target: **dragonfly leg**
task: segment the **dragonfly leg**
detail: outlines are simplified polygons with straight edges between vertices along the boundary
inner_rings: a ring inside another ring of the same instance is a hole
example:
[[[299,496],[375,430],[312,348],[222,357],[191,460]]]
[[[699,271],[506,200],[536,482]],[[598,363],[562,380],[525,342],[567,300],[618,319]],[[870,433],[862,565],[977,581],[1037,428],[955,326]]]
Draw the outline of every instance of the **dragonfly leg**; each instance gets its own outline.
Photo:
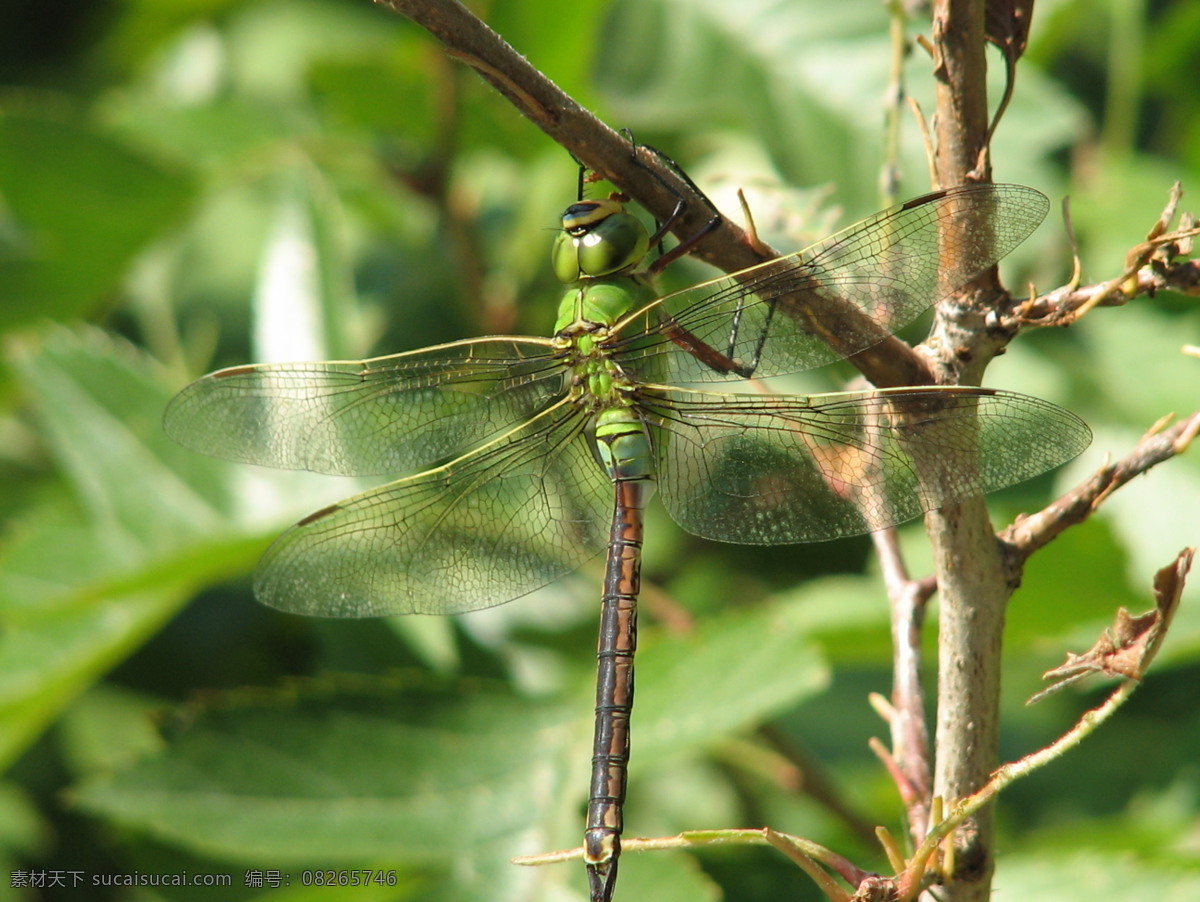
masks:
[[[682,179],[695,194],[703,200],[711,215],[703,227],[668,251],[661,253],[661,241],[686,209],[686,199],[677,196],[677,203],[671,215],[661,223],[650,239],[650,245],[659,244],[661,254],[647,269],[647,275],[653,277],[682,256],[691,252],[704,237],[720,225],[723,217],[711,200],[673,159],[651,145],[636,143],[629,129],[621,129],[632,145],[634,162],[647,171],[668,190],[674,191],[653,168],[641,162],[637,151],[644,149]],[[768,332],[769,322],[774,313],[774,305],[770,306],[767,322],[763,324],[749,363],[738,361],[734,355],[744,306],[740,305],[732,317],[730,335],[726,350],[723,354],[680,328],[672,336],[675,341],[716,371],[735,374],[743,378],[751,378],[758,365]]]
[[[620,133],[629,140],[632,150],[632,159],[635,165],[649,173],[658,183],[676,197],[676,205],[668,218],[660,223],[650,239],[651,246],[659,245],[661,255],[647,268],[647,274],[651,277],[661,272],[674,261],[691,252],[700,241],[720,224],[722,216],[710,199],[672,158],[653,146],[637,142],[629,129],[623,128]],[[687,202],[659,173],[655,168],[644,163],[639,154],[643,149],[660,163],[679,177],[706,206],[710,215],[704,226],[668,251],[663,252],[661,242],[687,208]]]
[[[728,353],[717,350],[669,317],[665,317],[662,328],[664,334],[680,347],[716,372],[726,374],[733,374],[743,378],[752,378],[757,364],[757,355],[750,364],[739,361]],[[732,350],[732,341],[736,334],[731,339],[730,353]],[[757,349],[761,352],[761,341]]]
[[[776,310],[776,305],[773,301],[767,305],[767,312],[763,322],[759,329],[759,335],[749,362],[739,364],[739,369],[732,370],[745,378],[751,378],[757,369],[774,314]],[[746,306],[740,302],[731,319],[731,325],[725,357],[731,361],[736,361],[734,355],[741,326],[741,318]]]
[[[719,213],[715,213],[702,228],[669,250],[663,253],[647,268],[647,274],[652,277],[663,271],[671,263],[690,252],[705,236],[719,225],[722,220]],[[672,213],[651,238],[651,245],[658,243],[661,249],[661,240],[686,208],[686,203],[681,197],[678,201]],[[705,196],[706,203],[715,211],[710,202]]]

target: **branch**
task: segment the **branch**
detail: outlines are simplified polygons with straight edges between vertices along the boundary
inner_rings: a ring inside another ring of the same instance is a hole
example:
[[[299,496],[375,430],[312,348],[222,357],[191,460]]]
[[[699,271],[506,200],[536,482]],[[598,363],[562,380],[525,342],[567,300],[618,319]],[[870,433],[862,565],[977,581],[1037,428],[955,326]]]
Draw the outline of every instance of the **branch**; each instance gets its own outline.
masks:
[[[623,840],[623,850],[627,853],[668,849],[690,849],[722,845],[770,845],[780,850],[804,869],[827,894],[829,898],[851,902],[849,895],[843,892],[816,864],[819,863],[855,888],[873,876],[841,856],[822,846],[802,838],[777,832],[769,828],[754,829],[732,829],[687,831],[674,836],[649,838],[632,838]],[[513,858],[512,863],[527,866],[539,866],[580,859],[584,856],[582,846],[570,849]]]
[[[629,139],[608,127],[551,81],[490,28],[456,0],[375,0],[423,27],[442,43],[448,55],[472,68],[515,107],[517,111],[571,153],[581,164],[622,188],[659,221],[668,221],[681,198],[686,207],[674,221],[672,231],[683,240],[702,232],[709,218],[707,201],[687,181],[652,154],[642,154],[635,160]],[[699,244],[697,255],[726,270],[735,271],[770,259],[754,250],[739,227],[725,220]]]
[[[1083,483],[1038,513],[1019,519],[999,535],[1007,547],[1007,566],[1011,576],[1016,577],[1029,557],[1070,527],[1082,523],[1116,490],[1153,467],[1185,451],[1191,442],[1200,432],[1200,411],[1168,428],[1162,428],[1163,423],[1156,424],[1139,442],[1132,452],[1118,462],[1104,465]]]
[[[1127,252],[1124,269],[1120,275],[1100,283],[1080,287],[1078,278],[1079,264],[1076,255],[1076,278],[1066,285],[1044,295],[1032,297],[1014,308],[1009,315],[997,321],[1013,335],[1023,325],[1062,326],[1071,325],[1096,306],[1120,306],[1139,296],[1153,296],[1158,290],[1170,290],[1194,297],[1200,297],[1200,261],[1189,258],[1194,248],[1194,240],[1200,233],[1194,214],[1186,211],[1180,215],[1178,228],[1170,230],[1182,195],[1181,186],[1177,181],[1172,187],[1162,213],[1148,231],[1145,240],[1135,245]],[[1068,212],[1064,203],[1064,218],[1068,233],[1073,238]]]
[[[711,203],[684,178],[654,154],[643,149],[635,151],[627,138],[612,130],[555,85],[495,33],[456,0],[374,0],[415,21],[439,40],[450,56],[470,66],[509,101],[521,113],[588,168],[619,187],[660,222],[671,221],[671,233],[684,242],[703,232],[710,218]],[[890,336],[873,347],[845,358],[878,387],[927,384],[932,380],[926,360],[901,340]],[[718,224],[697,242],[692,254],[730,274],[778,257],[779,253],[757,241],[751,241],[742,229],[722,216]]]
[[[890,703],[880,697],[872,696],[872,705],[888,725],[891,733],[891,753],[875,742],[871,746],[892,776],[905,806],[910,836],[918,843],[928,830],[928,809],[932,792],[932,763],[921,678],[922,672],[921,636],[926,603],[936,589],[933,579],[912,580],[899,550],[895,528],[870,533],[880,562],[889,600],[893,650],[892,697]]]
[[[926,515],[926,528],[932,544],[939,596],[938,671],[933,795],[945,798],[966,797],[984,785],[998,760],[1001,645],[1005,610],[1010,592],[984,500],[974,499]],[[984,16],[985,0],[935,0],[932,32],[937,90],[937,156],[939,179],[943,184],[990,179]],[[951,299],[938,305],[929,346],[938,351],[939,381],[978,384],[986,365],[1002,344],[985,328],[1001,286],[994,266]],[[991,810],[983,808],[954,835],[956,865],[945,876],[940,896],[949,902],[982,902],[989,897],[994,860],[994,834]],[[989,228],[988,222],[975,222],[972,228]]]
[[[1137,617],[1132,617],[1123,609],[1119,612],[1112,631],[1108,629],[1089,653],[1069,656],[1067,668],[1081,668],[1093,673],[1107,673],[1126,677],[1102,704],[1084,714],[1071,729],[1050,745],[999,768],[981,791],[957,804],[946,824],[962,821],[1014,782],[1076,747],[1116,711],[1134,691],[1160,648],[1180,602],[1196,549],[1184,548],[1172,563],[1160,569],[1154,579],[1155,608]],[[1064,668],[1057,668],[1044,675],[1048,679],[1058,679]],[[929,837],[933,840],[949,831],[940,825]]]

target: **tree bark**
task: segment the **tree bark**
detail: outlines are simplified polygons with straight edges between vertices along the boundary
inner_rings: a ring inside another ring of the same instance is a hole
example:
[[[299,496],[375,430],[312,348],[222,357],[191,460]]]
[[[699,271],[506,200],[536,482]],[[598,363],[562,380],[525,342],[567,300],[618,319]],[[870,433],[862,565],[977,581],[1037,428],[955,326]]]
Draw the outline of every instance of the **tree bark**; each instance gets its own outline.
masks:
[[[1010,595],[1000,551],[982,498],[928,514],[926,524],[933,547],[939,596],[939,651],[935,747],[934,794],[949,802],[980,789],[998,763],[1000,655],[1005,606]],[[986,149],[988,122],[983,0],[939,0],[935,3],[933,33],[937,79],[937,166],[943,186],[991,178]],[[940,308],[932,345],[942,352],[934,367],[945,382],[977,384],[994,349],[983,343],[983,318],[999,287],[995,268]],[[989,898],[994,862],[993,812],[988,806],[954,835],[955,862],[937,896],[945,902],[980,902]]]

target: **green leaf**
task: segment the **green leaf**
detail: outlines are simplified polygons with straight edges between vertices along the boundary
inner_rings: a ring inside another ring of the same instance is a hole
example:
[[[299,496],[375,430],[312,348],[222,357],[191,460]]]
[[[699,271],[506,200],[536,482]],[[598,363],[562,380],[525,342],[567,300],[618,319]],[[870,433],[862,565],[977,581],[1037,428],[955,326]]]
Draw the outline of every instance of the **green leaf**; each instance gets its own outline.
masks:
[[[1048,644],[1062,643],[1069,635],[1084,643],[1077,651],[1089,647],[1097,632],[1110,624],[1117,608],[1124,605],[1138,612],[1138,595],[1127,579],[1127,559],[1102,517],[1064,532],[1047,550],[1030,559],[1023,574],[1021,587],[1013,596],[1006,619],[1005,641],[1009,651],[1039,649],[1044,653]],[[1151,605],[1147,592],[1144,608]]]
[[[46,443],[72,484],[91,521],[110,539],[113,552],[130,562],[140,559],[149,549],[173,547],[182,540],[211,532],[219,517],[213,504],[181,481],[170,462],[184,459],[185,451],[173,445],[161,430],[161,417],[168,393],[163,381],[133,349],[95,330],[74,332],[53,329],[31,339],[15,339],[9,345],[9,359],[26,393],[30,396]]]
[[[6,782],[0,784],[0,861],[9,862],[14,854],[43,854],[50,838],[48,831],[33,800],[18,786]]]
[[[185,715],[183,724],[167,737],[167,749],[127,770],[79,786],[76,799],[88,811],[195,851],[238,861],[295,865],[363,861],[446,863],[467,850],[501,846],[510,854],[533,851],[529,844],[546,804],[552,804],[560,775],[563,711],[514,697],[501,689],[407,677],[388,681],[336,681],[298,685],[291,691],[246,693]]]
[[[6,624],[0,636],[0,762],[10,761],[75,696],[136,648],[189,598],[199,583],[248,568],[262,540],[222,534],[224,497],[215,465],[170,444],[158,424],[169,393],[158,373],[130,349],[95,331],[70,332],[59,329],[9,344],[10,363],[41,424],[45,440],[70,480],[70,488],[52,484],[7,530],[0,558],[0,612]]]
[[[5,201],[0,218],[0,329],[46,317],[68,318],[85,314],[112,292],[134,258],[148,242],[179,221],[192,196],[193,186],[185,173],[170,170],[88,126],[29,115],[10,114],[0,117],[0,195]]]
[[[743,731],[820,691],[829,681],[828,669],[812,642],[801,604],[772,605],[705,618],[688,635],[674,636],[660,630],[645,633],[637,664],[637,699],[633,716],[633,768],[638,769],[711,747],[727,735]]]
[[[253,307],[255,326],[254,357],[266,361],[344,359],[362,350],[347,343],[344,334],[347,324],[354,321],[354,310],[349,303],[353,288],[336,235],[340,212],[323,179],[300,166],[281,171],[272,233],[264,249]]]
[[[59,723],[59,737],[65,762],[73,773],[88,773],[100,770],[111,770],[126,766],[132,761],[161,747],[160,737],[153,725],[153,718],[161,710],[162,702],[102,684],[87,692],[65,711]]]
[[[1015,854],[1004,857],[999,866],[995,880],[996,891],[1008,897],[1037,902],[1093,902],[1100,899],[1119,899],[1123,902],[1179,902],[1200,897],[1200,870],[1152,861],[1141,861],[1114,853],[1104,854],[1082,851],[1071,854]]]
[[[717,902],[724,897],[719,888],[708,875],[704,873],[690,855],[674,851],[654,851],[623,854],[620,861],[618,894],[621,898],[652,900],[656,902]]]
[[[132,91],[111,100],[107,112],[117,126],[132,139],[179,163],[225,171],[258,153],[267,153],[294,135],[295,123],[289,115],[289,109],[258,98],[242,96],[223,96],[202,104],[192,103],[181,104],[165,103],[157,91]]]
[[[1093,418],[1128,427],[1140,435],[1150,428],[1160,415],[1173,411],[1184,417],[1197,406],[1196,358],[1182,353],[1182,345],[1189,340],[1186,319],[1140,302],[1123,309],[1120,316],[1088,317],[1080,326],[1081,337],[1084,343],[1078,358],[1090,383],[1092,396],[1081,400],[1094,406]],[[1100,278],[1109,278],[1119,273],[1115,271],[1094,274]],[[1106,450],[1120,454],[1119,446],[1108,446]],[[1088,366],[1097,359],[1105,362],[1103,366]],[[1102,397],[1103,404],[1094,403]],[[1094,446],[1100,447],[1099,437]]]
[[[734,5],[718,0],[624,0],[613,4],[603,32],[604,53],[596,60],[596,80],[619,122],[634,128],[677,131],[684,139],[720,128],[749,130],[770,155],[784,181],[793,184],[831,184],[856,216],[879,206],[878,179],[863,176],[880,172],[884,162],[883,116],[893,54],[886,5],[858,2],[821,5],[752,0]],[[1087,129],[1084,107],[1036,71],[1022,71],[1021,81],[1036,80],[1035,88],[1017,92],[992,145],[996,159],[1005,160],[1007,178],[1044,185],[1054,177],[1047,159]],[[902,114],[900,166],[911,195],[928,187],[924,145],[906,109]],[[934,110],[933,83],[928,76],[929,62],[923,53],[909,53],[903,89],[923,105],[926,117]],[[1003,92],[1003,67],[991,66],[990,90],[996,98]],[[926,26],[919,17],[908,25],[909,35]]]
[[[830,59],[840,59],[844,74],[878,94],[878,75],[886,73],[887,49],[883,9],[853,4],[819,7],[755,0],[735,6],[715,0],[687,4],[662,1],[614,3],[601,40],[607,51],[597,61],[596,79],[620,121],[635,126],[685,130],[698,119],[712,125],[748,124],[763,135],[780,170],[796,182],[815,172],[852,190],[855,184],[842,176],[869,167],[879,156],[877,148],[858,140],[860,127],[851,120],[869,113],[876,124],[878,104],[833,103],[825,90],[835,86],[821,75]],[[874,186],[865,185],[867,202],[874,202]]]
[[[305,687],[293,693],[252,693],[198,713],[168,739],[166,750],[121,773],[83,784],[78,799],[88,811],[206,855],[250,861],[312,862],[386,861],[439,863],[465,854],[478,866],[547,847],[546,823],[557,823],[566,798],[580,798],[585,788],[577,731],[591,724],[576,705],[569,710],[522,701],[497,690],[427,681]],[[695,752],[782,709],[823,686],[827,673],[805,637],[804,621],[796,606],[782,606],[716,618],[683,640],[653,641],[641,672],[635,731],[635,767]],[[647,880],[664,880],[656,864],[646,863]]]
[[[888,659],[891,649],[886,590],[881,578],[875,574],[864,576],[837,576],[809,581],[779,595],[780,604],[786,604],[811,638],[835,666],[854,667],[869,666]],[[902,529],[901,536],[907,535],[910,530]]]

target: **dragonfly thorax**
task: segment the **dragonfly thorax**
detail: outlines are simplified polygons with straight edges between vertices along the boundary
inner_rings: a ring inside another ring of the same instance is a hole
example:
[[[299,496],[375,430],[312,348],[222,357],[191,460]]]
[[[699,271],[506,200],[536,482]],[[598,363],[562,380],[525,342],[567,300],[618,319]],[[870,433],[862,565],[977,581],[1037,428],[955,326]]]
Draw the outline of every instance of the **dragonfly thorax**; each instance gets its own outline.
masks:
[[[635,384],[611,356],[602,343],[608,336],[608,328],[592,323],[576,323],[572,326],[592,327],[576,330],[570,327],[559,334],[557,340],[564,344],[571,372],[571,396],[576,403],[593,411],[629,406],[629,393]]]
[[[593,447],[597,462],[612,480],[650,480],[653,476],[653,464],[648,435],[636,408],[635,396],[637,384],[612,356],[603,343],[610,331],[607,326],[581,321],[559,333],[556,339],[566,351],[571,371],[569,397],[572,402],[592,415]]]
[[[556,335],[578,335],[606,330],[628,314],[653,300],[654,292],[644,280],[628,275],[591,278],[580,281],[565,292],[560,303],[554,330]]]

